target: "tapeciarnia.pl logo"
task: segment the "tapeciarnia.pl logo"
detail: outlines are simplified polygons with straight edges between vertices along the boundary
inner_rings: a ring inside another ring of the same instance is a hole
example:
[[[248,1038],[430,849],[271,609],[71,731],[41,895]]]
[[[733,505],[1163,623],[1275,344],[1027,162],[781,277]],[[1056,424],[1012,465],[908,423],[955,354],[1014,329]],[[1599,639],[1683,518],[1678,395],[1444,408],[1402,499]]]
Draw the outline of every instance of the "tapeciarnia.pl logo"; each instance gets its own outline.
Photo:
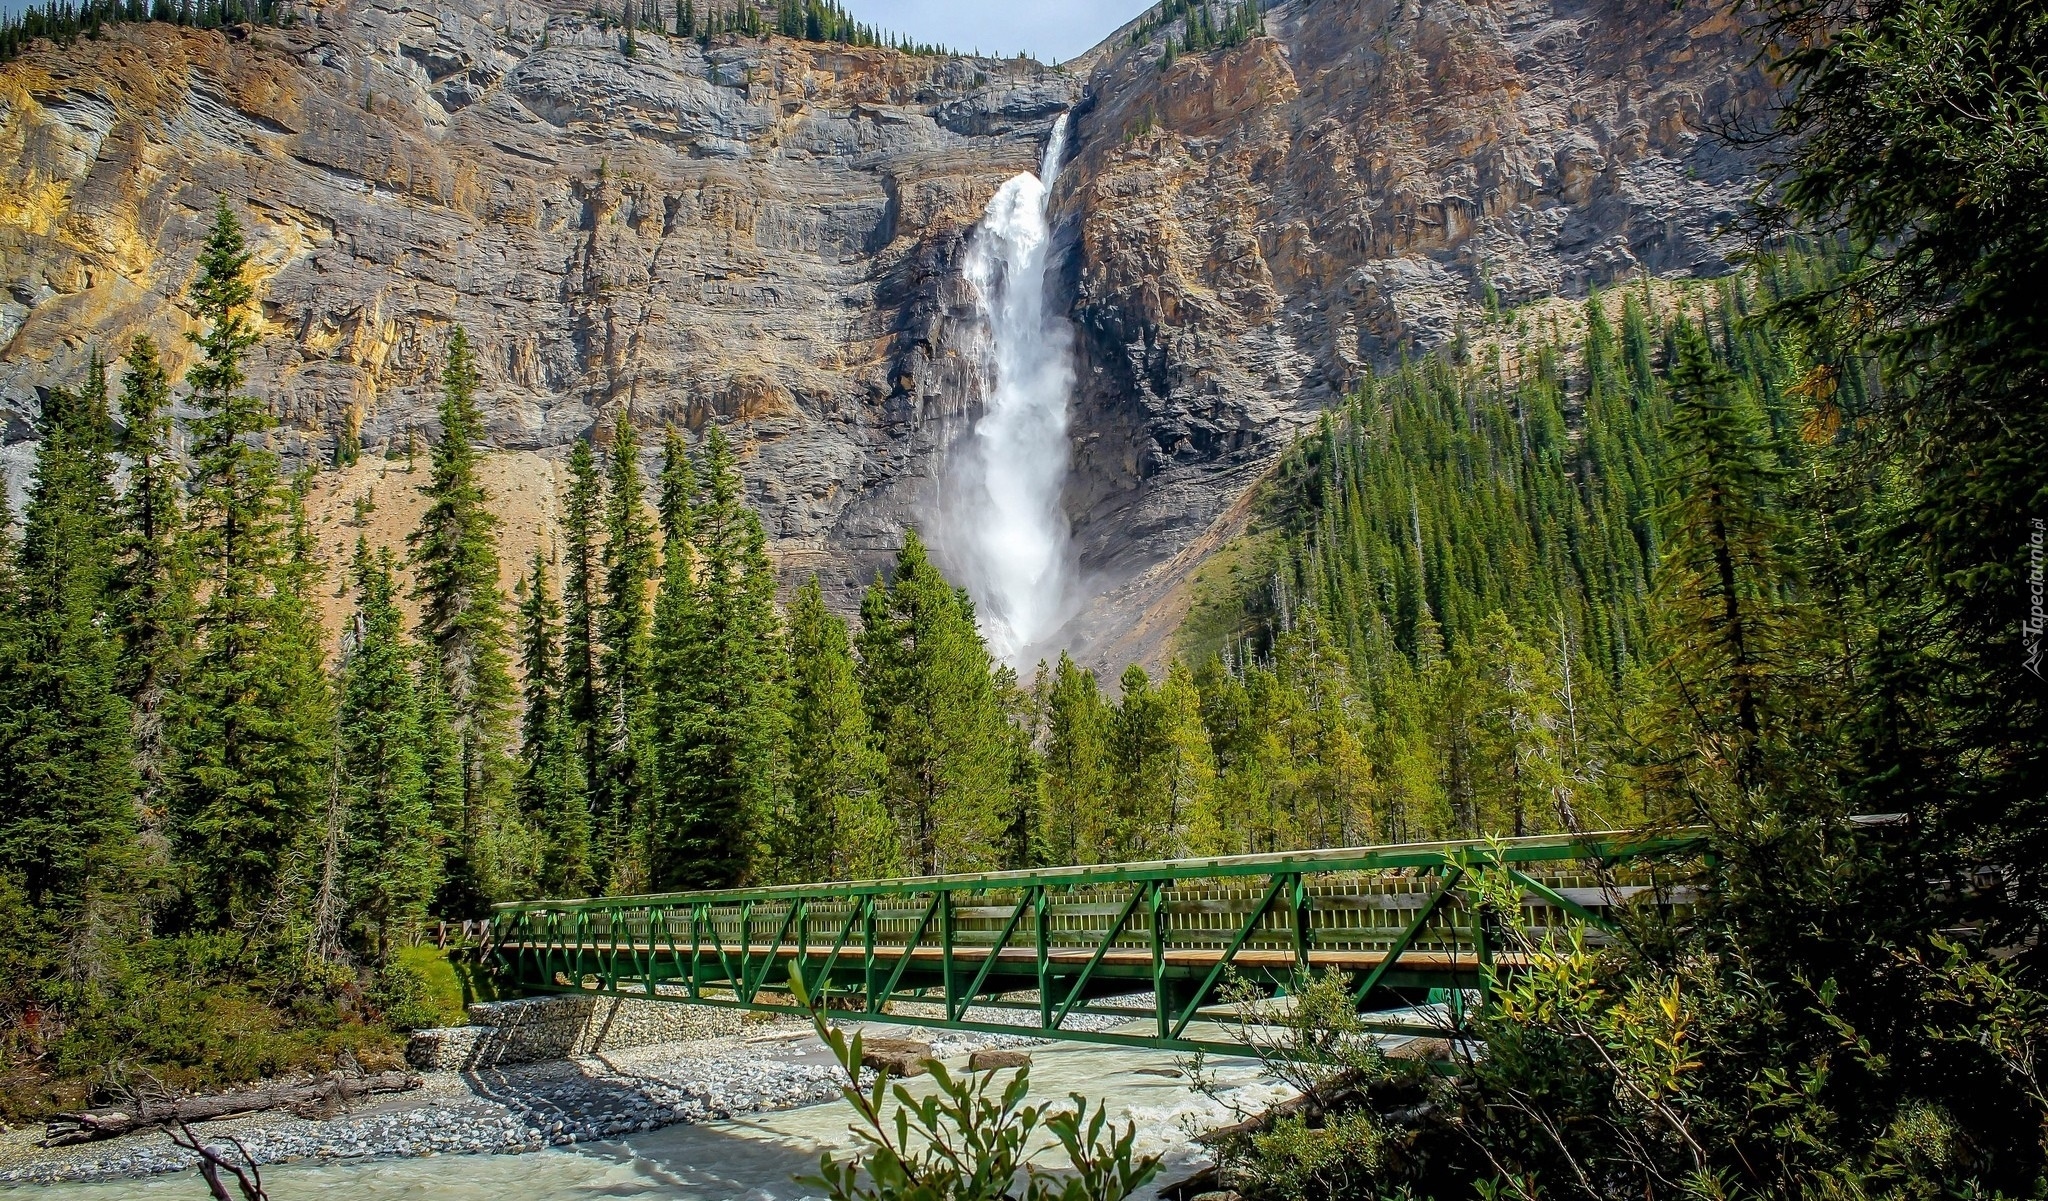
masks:
[[[2048,574],[2044,574],[2044,537],[2048,537],[2048,522],[2036,517],[2032,520],[2029,544],[2030,560],[2029,582],[2030,590],[2030,609],[2022,627],[2023,643],[2026,654],[2024,666],[2039,678],[2044,678],[2042,672],[2042,635],[2048,624]]]

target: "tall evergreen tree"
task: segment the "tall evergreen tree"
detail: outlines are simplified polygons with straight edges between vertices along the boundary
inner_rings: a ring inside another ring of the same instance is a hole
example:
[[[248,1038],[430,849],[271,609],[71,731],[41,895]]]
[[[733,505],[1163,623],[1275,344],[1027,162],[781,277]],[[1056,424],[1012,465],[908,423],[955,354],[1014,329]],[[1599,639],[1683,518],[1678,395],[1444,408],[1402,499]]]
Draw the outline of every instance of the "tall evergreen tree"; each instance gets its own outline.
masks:
[[[1482,624],[1476,648],[1480,666],[1476,725],[1481,733],[1480,828],[1519,837],[1534,832],[1568,827],[1573,809],[1558,745],[1558,688],[1545,653],[1522,639],[1503,613],[1497,610]]]
[[[423,795],[437,847],[442,849],[442,873],[431,907],[445,917],[470,918],[486,914],[492,899],[477,890],[478,878],[475,872],[461,870],[462,864],[447,850],[449,842],[460,839],[464,814],[464,778],[461,740],[456,729],[456,714],[444,686],[445,675],[424,652],[415,664],[414,685],[420,716]]]
[[[11,596],[0,629],[0,869],[17,880],[29,903],[69,924],[96,895],[107,896],[134,853],[135,822],[127,708],[117,689],[115,645],[106,632],[114,528],[112,440],[103,367],[95,355],[83,393],[55,389],[46,395],[38,428],[42,439]]]
[[[1665,535],[1657,587],[1666,655],[1658,667],[1671,693],[1672,720],[1662,724],[1667,734],[1683,739],[1666,758],[1666,787],[1697,814],[1708,804],[1697,783],[1696,764],[1724,777],[1738,795],[1762,784],[1773,718],[1773,681],[1781,672],[1784,641],[1782,523],[1768,503],[1781,473],[1755,428],[1755,416],[1699,327],[1687,321],[1676,330],[1677,360],[1671,372],[1673,414],[1665,432],[1671,455],[1665,502],[1657,514]]]
[[[404,636],[389,548],[373,553],[360,537],[350,570],[357,601],[343,650],[339,729],[345,793],[342,888],[351,917],[361,927],[364,944],[380,964],[389,956],[395,938],[423,918],[436,886],[439,863],[425,767],[425,740],[413,674],[413,653]]]
[[[552,595],[542,552],[536,550],[519,609],[525,701],[522,718],[517,797],[528,824],[538,833],[541,853],[537,886],[545,896],[585,896],[591,883],[589,808],[580,759],[564,702],[560,642],[561,609]]]
[[[119,529],[112,620],[120,642],[119,677],[122,693],[131,706],[138,809],[145,828],[161,832],[164,820],[164,790],[169,770],[164,708],[183,675],[189,655],[193,601],[191,575],[185,553],[181,499],[184,488],[183,469],[172,442],[169,383],[154,342],[146,334],[136,337],[126,358],[120,405],[124,423],[118,444],[129,465],[129,482],[118,516]]]
[[[871,585],[862,603],[861,688],[885,759],[885,798],[897,826],[907,868],[921,874],[995,867],[1010,818],[1011,744],[996,689],[992,661],[976,628],[972,602],[943,578],[913,531],[896,559],[894,581]]]
[[[602,612],[602,481],[589,440],[580,438],[572,445],[569,463],[570,480],[564,514],[565,549],[563,703],[565,718],[577,751],[579,773],[590,796],[594,839],[598,837],[595,789],[602,764],[604,733],[600,710],[599,623]],[[594,882],[600,885],[608,878],[609,865],[601,858],[593,864]],[[595,841],[592,850],[601,856],[610,854],[610,845]]]
[[[1107,821],[1111,814],[1110,749],[1111,711],[1102,698],[1094,673],[1081,668],[1064,651],[1044,690],[1043,813],[1038,825],[1041,861],[1056,866],[1099,862],[1110,853]]]
[[[705,457],[687,530],[670,514],[671,538],[693,538],[696,563],[664,574],[664,623],[657,656],[662,711],[660,720],[662,823],[654,842],[655,878],[662,886],[721,887],[744,881],[757,866],[763,832],[779,814],[785,732],[783,650],[774,607],[774,579],[759,518],[746,503],[736,461],[722,432],[713,426],[707,437]],[[681,479],[681,441],[670,437],[664,494],[670,508]],[[674,591],[685,586],[694,591],[687,601]]]
[[[496,539],[498,521],[478,473],[485,428],[475,397],[478,368],[465,331],[458,325],[451,336],[441,380],[440,439],[432,448],[427,510],[410,539],[416,598],[421,604],[419,634],[422,650],[440,674],[458,744],[463,798],[447,871],[454,886],[481,897],[495,897],[505,886],[506,863],[501,862],[511,778],[505,749],[510,736],[513,687],[507,663],[507,622]]]
[[[894,832],[881,799],[881,762],[871,739],[846,622],[826,609],[821,587],[814,576],[797,592],[788,613],[790,807],[778,842],[780,874],[795,882],[888,876],[896,869]]]
[[[244,359],[258,338],[246,312],[253,296],[245,275],[249,257],[238,222],[223,198],[203,250],[191,295],[205,332],[191,335],[201,355],[186,375],[197,417],[190,523],[195,569],[205,600],[196,617],[198,647],[172,716],[176,833],[200,919],[243,924],[274,915],[288,850],[325,798],[331,769],[332,701],[322,666],[317,621],[299,590],[311,565],[293,563],[285,524],[289,499],[280,481],[277,457],[260,439],[274,423],[265,402],[244,392]]]
[[[651,592],[655,563],[653,528],[645,504],[637,438],[628,413],[619,411],[607,460],[602,563],[605,576],[604,602],[597,621],[599,692],[597,718],[601,741],[599,760],[591,785],[595,832],[608,875],[603,879],[608,889],[639,887],[646,881],[646,798],[652,781]]]

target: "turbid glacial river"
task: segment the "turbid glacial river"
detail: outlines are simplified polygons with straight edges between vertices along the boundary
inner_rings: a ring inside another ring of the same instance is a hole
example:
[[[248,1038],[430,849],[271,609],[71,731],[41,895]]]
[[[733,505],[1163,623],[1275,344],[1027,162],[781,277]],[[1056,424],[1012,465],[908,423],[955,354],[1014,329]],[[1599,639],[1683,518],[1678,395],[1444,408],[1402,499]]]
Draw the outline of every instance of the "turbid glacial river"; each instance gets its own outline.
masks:
[[[793,1183],[793,1176],[814,1170],[820,1150],[851,1148],[851,1109],[841,1101],[695,1126],[672,1126],[613,1141],[522,1154],[470,1155],[273,1165],[263,1171],[272,1201],[394,1201],[403,1197],[439,1201],[576,1201],[601,1197],[674,1198],[689,1201],[781,1201],[815,1195]],[[1074,1092],[1107,1100],[1120,1119],[1137,1121],[1140,1149],[1168,1155],[1164,1183],[1185,1175],[1194,1156],[1190,1131],[1233,1120],[1231,1113],[1189,1089],[1185,1079],[1155,1073],[1175,1066],[1172,1054],[1075,1044],[1049,1044],[1032,1048],[1032,1100],[1043,1103]],[[205,1201],[206,1187],[193,1172],[91,1184],[0,1186],[0,1201],[168,1201],[173,1198]],[[1262,1108],[1283,1093],[1258,1081],[1255,1064],[1215,1060],[1224,1083],[1243,1088],[1236,1098],[1248,1111]],[[1050,1166],[1065,1162],[1056,1149],[1041,1160]],[[919,1093],[932,1087],[928,1077],[909,1082]]]

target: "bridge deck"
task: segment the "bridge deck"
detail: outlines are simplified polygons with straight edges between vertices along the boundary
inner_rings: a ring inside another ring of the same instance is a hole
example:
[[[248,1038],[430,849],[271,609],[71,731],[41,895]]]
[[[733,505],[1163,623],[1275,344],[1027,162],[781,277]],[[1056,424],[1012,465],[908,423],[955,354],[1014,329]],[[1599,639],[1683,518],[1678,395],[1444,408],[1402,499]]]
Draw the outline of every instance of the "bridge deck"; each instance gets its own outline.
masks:
[[[1472,950],[1429,951],[1411,950],[1392,956],[1385,950],[1308,951],[1307,966],[1318,973],[1331,968],[1347,972],[1369,971],[1394,957],[1415,970],[1472,971],[1477,961]],[[744,956],[756,964],[771,956],[778,961],[824,962],[834,951],[829,943],[802,947],[756,943],[744,949],[734,944],[723,948],[728,957]],[[1300,964],[1295,952],[1286,950],[1240,950],[1228,960],[1242,972],[1289,972]],[[1208,969],[1224,958],[1223,948],[1162,950],[1160,958],[1169,969]],[[893,962],[907,957],[914,963],[942,965],[949,955],[945,948],[933,946],[877,946],[873,956],[878,960]],[[1098,968],[1138,968],[1150,972],[1155,964],[1150,950],[1123,949],[1102,952]],[[574,952],[578,945],[572,942],[513,939],[498,945],[500,953]],[[1003,967],[1036,971],[1037,952],[1028,948],[1004,948],[994,954]],[[1089,949],[1076,947],[1048,951],[1048,959],[1061,970],[1085,965],[1095,954]],[[954,962],[979,964],[990,958],[990,947],[955,946],[949,956]],[[616,955],[667,953],[668,947],[640,941],[616,943]],[[1525,955],[1495,951],[1490,958],[1495,969],[1526,966]]]
[[[1590,924],[1597,939],[1624,905],[1687,905],[1686,870],[1703,845],[1697,831],[1625,833],[1366,848],[1322,852],[498,906],[493,920],[491,954],[506,983],[540,991],[578,991],[785,1012],[796,1009],[786,987],[794,970],[810,989],[877,1020],[1015,1032],[1017,1027],[969,1020],[968,1009],[994,1003],[1038,1009],[1032,1032],[1048,1037],[1243,1051],[1195,1038],[1188,1028],[1232,975],[1274,992],[1293,988],[1303,972],[1343,972],[1361,1010],[1408,1005],[1430,990],[1485,996],[1498,975],[1526,967],[1525,957],[1500,950],[1495,917],[1476,904],[1475,883],[1488,875],[1519,889],[1523,923],[1538,932]],[[1149,992],[1153,1029],[1142,1035],[1072,1031],[1062,1023],[1101,997]],[[902,1000],[942,1006],[939,1019],[910,1014]]]

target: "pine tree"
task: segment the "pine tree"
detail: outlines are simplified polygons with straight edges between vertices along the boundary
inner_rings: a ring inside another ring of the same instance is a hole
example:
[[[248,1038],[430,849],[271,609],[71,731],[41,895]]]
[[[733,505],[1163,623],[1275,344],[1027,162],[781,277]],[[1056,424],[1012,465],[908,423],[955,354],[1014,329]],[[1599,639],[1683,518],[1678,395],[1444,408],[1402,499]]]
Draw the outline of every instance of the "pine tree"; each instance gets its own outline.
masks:
[[[1201,716],[1200,696],[1192,670],[1184,660],[1176,659],[1169,664],[1167,674],[1153,694],[1154,722],[1161,772],[1156,791],[1160,803],[1152,853],[1174,857],[1189,854],[1196,815],[1210,805],[1216,782],[1215,760]]]
[[[172,443],[169,384],[153,340],[144,334],[135,339],[128,353],[120,403],[124,422],[119,445],[129,464],[129,483],[118,514],[118,539],[112,618],[119,640],[119,683],[131,709],[139,811],[144,827],[159,831],[163,825],[164,788],[170,771],[164,709],[185,671],[189,657],[193,599],[182,529],[183,472]]]
[[[867,591],[862,607],[861,688],[885,761],[885,798],[896,825],[908,870],[924,874],[994,867],[1011,814],[1004,811],[1011,792],[1011,747],[988,652],[975,626],[973,607],[965,593],[952,587],[931,563],[921,541],[912,532],[896,561],[895,580],[885,587],[879,580]]]
[[[289,498],[280,482],[277,457],[257,439],[274,424],[265,402],[244,392],[243,360],[258,338],[246,314],[253,294],[244,274],[249,257],[238,223],[222,199],[191,292],[205,332],[191,335],[201,354],[186,376],[195,409],[193,492],[190,512],[195,568],[205,600],[197,619],[198,649],[173,715],[177,841],[201,920],[243,923],[274,913],[288,850],[325,799],[330,774],[331,698],[322,666],[316,620],[298,591],[313,565],[292,563],[285,524]]]
[[[896,871],[894,833],[881,800],[881,761],[872,744],[846,622],[828,610],[815,575],[797,592],[788,614],[790,808],[785,830],[778,839],[780,874],[794,882],[880,877]]]
[[[745,502],[737,464],[721,431],[711,428],[688,529],[670,517],[672,539],[693,538],[696,564],[665,574],[664,626],[657,652],[660,697],[661,827],[654,844],[656,879],[663,887],[726,887],[748,879],[781,798],[785,713],[782,644],[774,609],[774,579],[758,517]],[[670,437],[665,499],[681,484],[681,441]],[[685,586],[693,590],[687,602],[676,591]]]
[[[1045,864],[1056,866],[1100,862],[1110,851],[1106,821],[1111,811],[1111,787],[1107,772],[1110,762],[1110,712],[1101,695],[1094,673],[1081,669],[1064,651],[1043,692],[1041,702],[1045,714],[1044,781],[1044,810],[1039,822],[1040,857]]]
[[[643,850],[646,814],[641,810],[652,779],[650,591],[655,561],[653,530],[644,501],[637,440],[627,412],[620,410],[607,460],[604,550],[605,596],[598,623],[600,757],[591,785],[596,840],[606,869],[601,881],[610,891],[643,883],[647,866]]]
[[[1203,721],[1221,775],[1208,806],[1198,806],[1191,820],[1190,840],[1197,853],[1234,854],[1268,852],[1281,849],[1289,838],[1279,817],[1282,799],[1291,788],[1290,764],[1278,734],[1275,699],[1279,684],[1272,672],[1253,663],[1234,673],[1212,659],[1196,677]]]
[[[1154,823],[1159,816],[1157,786],[1163,775],[1164,748],[1160,730],[1161,725],[1148,674],[1140,664],[1128,664],[1120,679],[1120,697],[1111,715],[1109,808],[1111,814],[1103,856],[1106,861],[1127,862],[1154,857],[1150,852],[1157,840]]]
[[[388,958],[395,938],[423,918],[435,890],[439,865],[425,765],[425,738],[412,669],[413,652],[404,636],[389,548],[373,553],[360,537],[350,570],[357,600],[344,646],[339,724],[346,810],[341,896],[347,897],[350,916],[361,925],[366,947],[380,964]]]
[[[1372,809],[1372,778],[1354,712],[1364,705],[1354,685],[1350,663],[1329,636],[1323,614],[1313,608],[1304,611],[1301,622],[1275,648],[1276,683],[1284,700],[1282,735],[1294,766],[1290,842],[1298,847],[1325,847],[1355,844],[1375,824]]]
[[[73,923],[87,905],[107,900],[133,857],[135,828],[128,710],[117,689],[115,645],[105,632],[114,534],[113,443],[103,368],[95,355],[84,392],[49,391],[39,423],[41,445],[7,610],[0,618],[0,870],[17,880],[30,905]]]
[[[564,702],[560,652],[560,607],[550,593],[545,561],[536,550],[519,611],[525,691],[517,797],[527,824],[539,834],[541,854],[537,885],[543,896],[585,896],[591,883],[589,809],[579,756]]]
[[[448,873],[474,876],[457,887],[480,896],[495,897],[505,886],[506,863],[499,862],[511,776],[505,750],[510,735],[513,688],[507,664],[507,625],[496,540],[497,519],[479,475],[480,446],[486,431],[475,399],[477,364],[464,330],[458,326],[450,338],[438,414],[442,435],[431,451],[428,507],[410,540],[415,577],[414,595],[421,605],[419,636],[422,652],[440,673],[458,746],[463,796],[459,819],[449,830],[456,839]]]

